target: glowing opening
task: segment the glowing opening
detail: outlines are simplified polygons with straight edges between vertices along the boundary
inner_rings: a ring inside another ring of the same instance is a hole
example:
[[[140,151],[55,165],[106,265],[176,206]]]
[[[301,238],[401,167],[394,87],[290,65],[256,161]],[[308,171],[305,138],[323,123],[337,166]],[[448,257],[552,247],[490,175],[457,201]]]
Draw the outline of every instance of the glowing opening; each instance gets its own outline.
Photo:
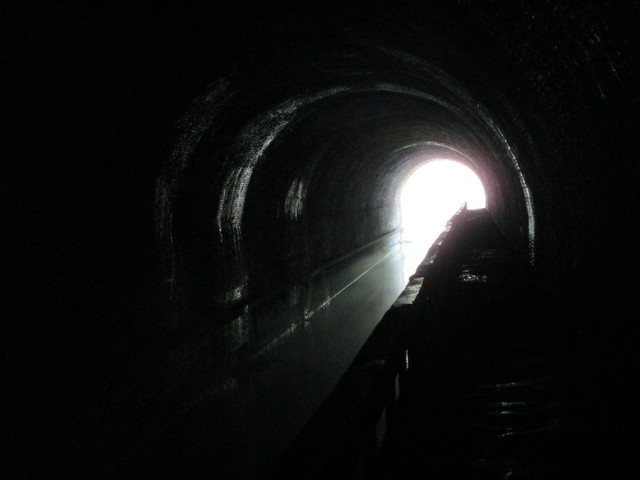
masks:
[[[466,201],[468,209],[478,209],[486,207],[486,195],[481,181],[471,169],[458,162],[443,159],[431,161],[420,167],[406,180],[400,195],[401,221],[403,229],[403,236],[405,263],[404,268],[405,280],[413,274],[431,246],[445,227],[448,220]]]

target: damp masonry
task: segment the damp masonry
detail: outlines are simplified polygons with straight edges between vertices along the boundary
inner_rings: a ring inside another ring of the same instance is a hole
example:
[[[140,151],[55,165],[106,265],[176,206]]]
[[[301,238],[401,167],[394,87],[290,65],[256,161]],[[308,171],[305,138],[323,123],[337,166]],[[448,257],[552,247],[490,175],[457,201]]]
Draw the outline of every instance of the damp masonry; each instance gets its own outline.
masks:
[[[239,2],[228,8],[133,7],[5,4],[2,17],[5,107],[2,190],[7,218],[3,235],[3,389],[10,399],[3,423],[3,478],[116,478],[134,474],[143,478],[261,478],[342,374],[397,290],[395,269],[390,284],[362,285],[361,296],[338,314],[333,305],[344,287],[390,254],[398,240],[399,216],[395,198],[400,183],[421,159],[445,157],[465,163],[483,179],[490,215],[511,244],[531,263],[566,310],[565,320],[593,370],[593,391],[584,394],[601,396],[601,420],[632,430],[637,423],[637,342],[638,200],[639,10],[637,2],[503,2],[471,0],[429,5],[416,1],[380,7],[360,2],[325,2],[321,5],[253,6]]]

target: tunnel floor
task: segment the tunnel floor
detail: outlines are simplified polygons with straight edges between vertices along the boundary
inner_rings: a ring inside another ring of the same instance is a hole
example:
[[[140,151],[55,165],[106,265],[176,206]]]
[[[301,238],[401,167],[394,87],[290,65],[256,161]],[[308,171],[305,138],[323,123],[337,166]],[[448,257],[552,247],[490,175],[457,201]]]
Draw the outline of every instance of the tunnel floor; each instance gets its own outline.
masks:
[[[625,473],[627,467],[619,461],[621,443],[612,441],[612,428],[602,424],[606,414],[595,393],[594,382],[572,329],[567,327],[567,308],[555,297],[522,254],[514,250],[500,232],[486,210],[460,211],[429,251],[400,297],[370,337],[339,384],[292,446],[270,478],[288,478],[301,475],[307,478],[429,479],[534,479],[591,478]]]
[[[467,213],[461,242],[436,284],[423,286],[419,318],[407,345],[409,366],[404,382],[404,392],[395,410],[397,414],[384,440],[377,461],[376,478],[573,478],[584,454],[588,450],[577,401],[579,390],[571,361],[567,359],[558,322],[543,290],[535,279],[527,264],[520,262],[484,209]]]

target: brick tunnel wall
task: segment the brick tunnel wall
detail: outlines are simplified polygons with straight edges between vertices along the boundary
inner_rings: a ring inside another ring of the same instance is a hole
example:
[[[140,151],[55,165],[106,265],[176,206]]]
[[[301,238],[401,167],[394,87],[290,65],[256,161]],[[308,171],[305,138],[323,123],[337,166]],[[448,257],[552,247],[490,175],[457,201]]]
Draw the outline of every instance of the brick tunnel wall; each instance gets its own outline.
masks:
[[[40,9],[9,2],[1,21],[5,34],[7,129],[5,188],[9,217],[3,259],[9,284],[3,335],[10,400],[11,472],[35,477],[43,471],[108,476],[131,468],[144,453],[171,437],[183,449],[200,436],[172,433],[188,417],[205,431],[233,432],[234,427],[221,417],[239,418],[261,401],[253,378],[263,377],[264,389],[285,371],[272,367],[284,358],[304,358],[309,337],[291,333],[331,292],[332,278],[347,277],[389,251],[399,224],[394,197],[400,182],[422,159],[444,155],[471,165],[484,182],[491,214],[512,243],[534,262],[558,297],[568,299],[568,324],[579,330],[595,359],[624,363],[638,329],[620,313],[632,304],[635,268],[638,100],[638,8],[635,2],[571,7],[550,2],[469,2],[427,7],[407,2],[393,8],[333,3],[311,8],[300,6],[185,9],[50,6]],[[233,442],[210,444],[211,470],[235,478],[257,478],[303,421],[307,406],[301,405],[273,445],[265,447],[247,439],[267,428],[247,419]],[[296,370],[288,383],[278,383],[287,396],[296,396]],[[578,306],[589,308],[591,315],[571,318]],[[268,356],[257,355],[270,345],[280,345]],[[327,327],[325,336],[340,331]]]

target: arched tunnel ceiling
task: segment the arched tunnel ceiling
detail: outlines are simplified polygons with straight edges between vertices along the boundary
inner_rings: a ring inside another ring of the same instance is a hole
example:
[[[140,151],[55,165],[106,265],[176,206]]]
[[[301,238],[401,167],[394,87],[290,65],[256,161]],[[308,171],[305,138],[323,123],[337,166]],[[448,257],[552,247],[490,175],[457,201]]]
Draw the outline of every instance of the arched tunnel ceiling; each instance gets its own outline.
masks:
[[[336,10],[289,11],[286,23],[247,24],[241,49],[228,73],[216,79],[192,105],[178,130],[179,138],[170,163],[162,178],[158,198],[160,231],[165,233],[165,257],[175,274],[176,242],[181,233],[169,234],[181,220],[172,203],[182,201],[177,188],[186,169],[198,180],[204,175],[210,181],[195,204],[183,203],[192,224],[181,234],[186,238],[202,237],[221,246],[222,263],[232,272],[224,297],[240,290],[245,279],[241,242],[243,222],[256,225],[289,216],[285,210],[313,212],[317,219],[339,211],[342,205],[357,206],[364,232],[356,228],[348,239],[333,238],[314,250],[315,260],[307,261],[309,269],[337,254],[396,227],[391,201],[393,186],[410,166],[402,152],[411,145],[422,144],[426,155],[437,145],[461,154],[480,175],[488,191],[488,207],[507,237],[531,258],[548,258],[554,269],[559,258],[570,268],[575,251],[572,220],[557,223],[558,208],[576,212],[578,195],[566,197],[569,190],[577,188],[578,157],[611,156],[620,145],[606,115],[622,86],[620,72],[625,66],[624,53],[605,50],[616,34],[603,26],[610,11],[589,5],[577,13],[564,5],[501,6],[472,2],[455,6],[402,5],[361,9],[348,5]],[[603,131],[609,132],[610,141],[586,148]],[[536,223],[555,226],[536,238]],[[292,202],[296,187],[309,204]],[[275,179],[267,173],[272,166],[283,173]],[[551,177],[566,179],[556,185],[547,180]],[[353,224],[346,213],[343,225]],[[587,98],[594,99],[586,113]],[[200,227],[192,218],[201,215]]]
[[[245,289],[248,265],[246,256],[254,255],[252,277],[261,275],[255,264],[262,262],[264,272],[272,271],[273,256],[282,256],[299,265],[299,270],[287,273],[300,278],[329,260],[399,228],[396,201],[397,188],[416,163],[437,155],[464,161],[477,171],[487,187],[489,207],[513,242],[533,260],[535,222],[532,199],[516,153],[488,109],[456,80],[426,59],[358,37],[348,33],[332,38],[337,46],[318,52],[300,51],[298,44],[270,59],[268,74],[256,76],[253,65],[243,65],[227,77],[216,81],[194,103],[184,120],[170,165],[161,180],[158,197],[161,232],[179,232],[164,238],[170,264],[181,254],[173,243],[182,238],[213,243],[230,276],[221,298],[232,298]],[[293,227],[303,243],[313,240],[302,253],[299,246],[284,247],[286,232]],[[181,205],[181,192],[191,188],[204,195]],[[190,224],[180,238],[180,215],[190,217]],[[200,185],[192,186],[181,177],[189,171],[198,171],[191,178]],[[293,226],[303,216],[309,217],[305,231]],[[287,282],[275,273],[275,278],[267,278],[266,284]],[[288,248],[307,258],[294,260]],[[207,212],[197,224],[195,210]],[[204,177],[210,184],[201,186]]]

